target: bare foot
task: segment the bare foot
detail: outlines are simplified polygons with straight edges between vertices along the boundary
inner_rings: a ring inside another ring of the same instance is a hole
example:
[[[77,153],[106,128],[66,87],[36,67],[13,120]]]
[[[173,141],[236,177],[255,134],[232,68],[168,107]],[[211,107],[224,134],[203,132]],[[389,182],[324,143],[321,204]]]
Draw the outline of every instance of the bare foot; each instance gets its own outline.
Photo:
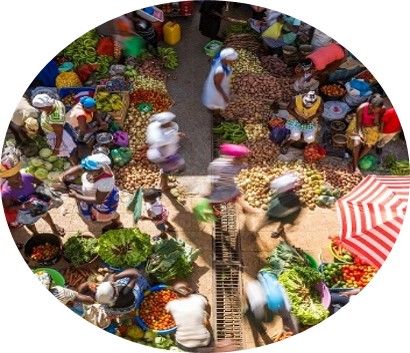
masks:
[[[53,227],[52,228],[53,232],[54,232],[61,237],[64,237],[65,233],[65,230],[63,228],[56,225]]]

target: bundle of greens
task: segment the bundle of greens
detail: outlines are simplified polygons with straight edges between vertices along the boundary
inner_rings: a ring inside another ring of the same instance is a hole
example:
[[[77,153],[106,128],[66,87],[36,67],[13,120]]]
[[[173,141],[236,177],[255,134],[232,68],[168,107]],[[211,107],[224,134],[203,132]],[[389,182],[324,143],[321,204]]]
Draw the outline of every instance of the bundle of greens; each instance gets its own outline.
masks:
[[[329,313],[327,309],[321,304],[320,297],[320,293],[313,287],[323,281],[323,275],[319,272],[309,267],[303,266],[294,266],[294,268],[286,270],[279,276],[278,280],[285,290],[289,298],[291,305],[293,314],[297,317],[301,324],[311,326],[319,323],[328,317]]]
[[[82,236],[81,233],[77,233],[77,234],[71,237],[64,243],[63,248],[63,256],[75,267],[86,263],[98,256],[98,240],[92,237]]]
[[[306,257],[304,252],[300,249],[297,248],[290,245],[284,241],[281,241],[276,248],[275,247],[267,260],[268,260],[269,265],[263,269],[273,273],[278,277],[285,270],[293,268],[295,265],[300,266],[309,266],[309,262]]]
[[[98,252],[102,260],[113,267],[122,268],[127,268],[134,267],[145,261],[152,252],[152,247],[149,235],[141,232],[138,228],[131,228],[129,229],[120,229],[107,231],[98,239],[99,247]]]
[[[146,272],[153,275],[157,280],[163,283],[176,278],[187,278],[192,273],[193,267],[193,263],[198,257],[200,253],[200,249],[193,250],[193,248],[181,240],[176,240],[171,238],[169,239],[160,239],[154,246],[153,251],[146,264]]]

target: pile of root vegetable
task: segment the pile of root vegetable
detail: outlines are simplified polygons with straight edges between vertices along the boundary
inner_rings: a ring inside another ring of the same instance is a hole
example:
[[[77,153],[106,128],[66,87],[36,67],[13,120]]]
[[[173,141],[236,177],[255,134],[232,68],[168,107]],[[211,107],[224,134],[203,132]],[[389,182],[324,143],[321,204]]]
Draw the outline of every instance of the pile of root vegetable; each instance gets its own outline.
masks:
[[[266,163],[262,166],[258,165],[250,165],[249,168],[242,170],[237,178],[238,185],[246,201],[253,207],[267,210],[269,202],[273,192],[269,187],[270,182],[277,177],[289,172],[295,172],[300,178],[299,184],[296,188],[296,192],[303,206],[307,207],[312,210],[317,206],[317,198],[321,195],[323,191],[330,188],[339,190],[341,196],[348,193],[361,181],[362,177],[352,173],[346,168],[329,164],[322,163],[318,164],[307,164],[300,160],[291,162],[277,161]]]

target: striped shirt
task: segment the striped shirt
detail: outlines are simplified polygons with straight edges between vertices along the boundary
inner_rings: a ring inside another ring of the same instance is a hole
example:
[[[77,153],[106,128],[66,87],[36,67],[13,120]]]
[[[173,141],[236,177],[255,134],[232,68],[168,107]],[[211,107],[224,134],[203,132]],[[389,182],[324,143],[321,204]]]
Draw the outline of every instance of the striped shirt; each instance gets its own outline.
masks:
[[[45,113],[47,112],[42,112],[41,117],[41,126],[44,132],[47,133],[53,133],[54,131],[53,127],[51,126],[55,124],[59,124],[63,125],[65,122],[65,108],[64,104],[60,101],[56,100],[55,103],[55,109],[49,114]]]
[[[75,291],[68,288],[63,287],[59,286],[56,286],[52,288],[51,287],[50,291],[58,300],[64,304],[67,304],[68,302],[76,300],[78,296],[78,292]]]

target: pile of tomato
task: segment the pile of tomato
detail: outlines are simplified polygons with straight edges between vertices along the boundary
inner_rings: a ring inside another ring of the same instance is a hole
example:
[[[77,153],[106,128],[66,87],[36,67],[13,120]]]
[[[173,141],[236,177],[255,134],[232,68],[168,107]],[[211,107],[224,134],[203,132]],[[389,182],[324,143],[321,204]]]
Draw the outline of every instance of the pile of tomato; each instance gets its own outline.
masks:
[[[323,266],[323,270],[326,285],[330,288],[363,288],[369,283],[376,273],[378,271],[373,267],[363,263],[347,264],[333,263],[329,263]]]
[[[36,261],[47,261],[53,258],[58,254],[60,250],[59,246],[47,243],[39,245],[32,247],[32,252],[30,258]]]
[[[139,309],[139,315],[141,319],[150,329],[161,330],[167,330],[171,328],[175,327],[175,323],[171,314],[165,310],[165,306],[172,300],[176,299],[177,297],[176,293],[170,289],[164,289],[152,292],[144,298]]]
[[[320,91],[324,94],[331,97],[341,97],[345,95],[346,93],[346,89],[342,86],[338,84],[329,84],[321,87]]]

